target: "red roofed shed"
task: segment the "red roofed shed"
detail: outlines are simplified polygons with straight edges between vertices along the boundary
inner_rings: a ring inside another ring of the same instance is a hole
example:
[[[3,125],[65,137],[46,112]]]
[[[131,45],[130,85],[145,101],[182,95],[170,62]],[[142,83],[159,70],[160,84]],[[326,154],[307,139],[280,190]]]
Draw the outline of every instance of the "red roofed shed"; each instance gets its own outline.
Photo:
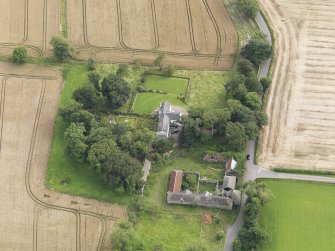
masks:
[[[183,171],[179,170],[175,170],[171,173],[170,177],[169,186],[169,191],[172,192],[181,192],[181,187],[183,175]]]

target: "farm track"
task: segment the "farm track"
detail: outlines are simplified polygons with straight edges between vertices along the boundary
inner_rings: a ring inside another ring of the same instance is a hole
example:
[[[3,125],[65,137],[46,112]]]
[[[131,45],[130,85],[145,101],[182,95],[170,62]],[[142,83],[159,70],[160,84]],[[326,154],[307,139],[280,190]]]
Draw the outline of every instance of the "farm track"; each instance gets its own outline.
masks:
[[[37,251],[38,235],[37,237],[38,229],[38,222],[39,216],[43,210],[55,210],[72,214],[76,217],[76,251],[81,251],[81,232],[82,228],[81,223],[81,216],[89,216],[99,220],[101,227],[101,232],[96,249],[97,251],[102,250],[106,239],[107,231],[107,221],[114,221],[120,218],[109,215],[109,210],[106,215],[99,213],[87,210],[70,208],[55,204],[51,202],[47,202],[35,195],[31,183],[31,173],[32,157],[35,149],[38,128],[40,123],[41,111],[43,106],[46,89],[46,81],[57,80],[57,77],[50,77],[37,74],[31,75],[41,66],[35,66],[26,73],[21,75],[17,74],[0,74],[1,77],[3,77],[1,86],[0,105],[0,154],[2,151],[2,144],[3,128],[4,122],[3,118],[5,111],[6,89],[8,80],[12,78],[30,79],[34,80],[38,79],[42,81],[41,93],[40,93],[36,115],[34,119],[33,131],[29,148],[28,158],[26,163],[25,172],[25,187],[28,195],[35,204],[35,208],[33,218],[33,250]],[[50,198],[46,189],[45,194]]]
[[[183,58],[213,58],[214,66],[217,66],[221,60],[224,60],[227,56],[222,56],[222,40],[220,30],[213,14],[208,4],[207,0],[201,0],[205,7],[209,17],[215,29],[217,42],[216,53],[200,53],[197,49],[196,44],[194,40],[194,35],[192,18],[193,18],[190,8],[189,0],[185,0],[185,4],[186,4],[188,24],[190,33],[190,38],[192,46],[192,52],[177,52],[162,50],[160,50],[160,40],[156,14],[155,0],[151,0],[151,7],[153,24],[151,25],[154,27],[155,41],[156,46],[151,49],[147,49],[133,48],[126,45],[123,40],[121,6],[120,0],[115,0],[117,5],[117,14],[118,26],[119,46],[96,46],[90,43],[88,37],[88,30],[87,7],[86,0],[82,0],[83,21],[84,37],[85,47],[79,49],[90,49],[91,53],[96,56],[100,52],[107,51],[130,52],[147,54],[148,53],[156,54],[161,53],[172,56],[177,56]],[[91,52],[93,48],[94,52]]]

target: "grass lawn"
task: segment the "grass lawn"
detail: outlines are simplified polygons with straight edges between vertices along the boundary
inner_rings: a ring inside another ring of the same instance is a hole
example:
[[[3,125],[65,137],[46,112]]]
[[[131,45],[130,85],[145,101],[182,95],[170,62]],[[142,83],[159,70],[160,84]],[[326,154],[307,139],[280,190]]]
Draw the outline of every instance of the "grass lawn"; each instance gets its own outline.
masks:
[[[217,232],[224,230],[227,224],[232,224],[236,216],[236,212],[207,208],[173,205],[166,205],[166,195],[168,183],[168,178],[171,171],[175,169],[180,169],[200,171],[201,175],[209,177],[214,177],[222,179],[223,175],[223,171],[214,171],[209,168],[213,164],[204,164],[200,162],[194,161],[186,157],[187,158],[178,159],[174,161],[158,173],[152,173],[146,188],[144,197],[145,207],[149,210],[142,213],[140,217],[140,223],[136,228],[136,232],[141,239],[143,239],[149,250],[154,250],[154,247],[159,246],[166,251],[185,250],[188,246],[194,242],[201,241],[205,243],[211,251],[222,250],[223,245],[223,241],[217,241],[215,238]],[[213,215],[218,215],[218,221],[210,225],[204,225],[201,221],[201,216],[205,213],[209,213]]]
[[[161,102],[168,101],[173,105],[184,107],[186,107],[186,104],[179,99],[177,99],[177,95],[173,94],[168,94],[148,93],[138,93],[136,96],[133,107],[132,112],[136,113],[145,114],[150,114],[154,112],[159,106]]]
[[[181,78],[171,77],[167,77],[155,75],[150,75],[146,77],[146,79],[144,85],[145,88],[149,88],[154,90],[165,91],[169,94],[174,94],[174,96],[178,96],[180,94],[185,95],[187,89],[188,81],[187,79]]]
[[[71,159],[65,153],[65,148],[66,144],[63,136],[65,129],[65,125],[61,117],[57,116],[56,122],[51,150],[49,158],[47,175],[46,176],[46,186],[51,189],[61,192],[107,201],[117,203],[128,203],[131,197],[129,195],[117,193],[101,181],[100,177],[86,166]],[[71,97],[74,90],[79,87],[87,83],[87,74],[86,65],[64,65],[64,77],[65,83],[60,102],[60,107],[64,107],[70,105],[73,101]],[[70,180],[69,183],[61,184],[64,179]]]
[[[335,205],[335,185],[319,183],[292,181],[276,181],[272,180],[268,181],[264,180],[264,182],[271,191],[274,197],[265,207],[261,215],[261,226],[271,233],[272,237],[269,241],[265,242],[260,250],[267,251],[277,251],[288,250],[292,251],[309,250],[317,250],[328,251],[335,250],[335,240],[333,237],[335,230],[335,215],[334,211]]]

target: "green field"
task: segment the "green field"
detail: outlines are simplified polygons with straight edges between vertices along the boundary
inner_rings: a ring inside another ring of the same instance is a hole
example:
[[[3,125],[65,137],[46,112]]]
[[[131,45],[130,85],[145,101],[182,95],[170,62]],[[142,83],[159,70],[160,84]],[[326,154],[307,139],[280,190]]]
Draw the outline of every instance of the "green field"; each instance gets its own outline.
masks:
[[[180,94],[185,95],[186,93],[188,83],[188,79],[173,77],[167,77],[155,75],[150,75],[146,77],[146,79],[144,85],[145,88],[149,88],[155,90],[164,91],[172,95],[177,96]]]
[[[103,183],[98,175],[83,164],[73,160],[66,155],[65,150],[66,144],[64,138],[65,125],[61,117],[59,115],[56,120],[52,145],[48,165],[48,169],[46,177],[46,186],[51,189],[61,192],[76,195],[117,203],[128,203],[131,198],[129,195],[121,194],[112,190],[110,187]],[[69,105],[73,102],[72,98],[72,94],[75,89],[86,84],[87,82],[87,69],[86,65],[64,65],[64,77],[65,83],[60,102],[60,107],[64,107]],[[61,182],[67,179],[71,181],[67,183]]]
[[[154,75],[150,75],[146,77],[144,85],[145,89],[150,89],[158,91],[163,91],[168,94],[150,93],[152,92],[142,93],[138,93],[134,102],[132,112],[144,114],[149,114],[158,108],[161,102],[168,101],[173,105],[181,106],[182,107],[186,107],[186,104],[181,100],[177,98],[180,94],[185,97],[188,83],[188,79],[173,77],[167,77]]]
[[[140,217],[140,222],[136,227],[136,233],[141,238],[148,248],[148,250],[155,250],[153,247],[160,246],[162,250],[168,251],[185,250],[192,243],[200,241],[206,244],[210,251],[215,251],[222,250],[224,240],[218,242],[215,238],[217,232],[224,230],[227,224],[232,224],[236,216],[236,211],[230,211],[214,209],[185,206],[176,206],[166,204],[166,197],[169,175],[172,170],[177,169],[200,171],[201,174],[207,177],[222,179],[223,175],[223,169],[220,169],[220,165],[212,164],[206,164],[186,158],[178,159],[171,163],[158,173],[152,173],[149,182],[146,187],[144,199],[145,205],[149,212],[142,213]],[[202,213],[209,213],[213,215],[218,215],[218,221],[210,225],[202,224],[201,219]],[[209,167],[214,167],[216,170]]]
[[[168,101],[173,105],[184,107],[186,107],[185,103],[178,99],[176,95],[163,94],[153,93],[138,93],[136,96],[133,107],[132,112],[136,113],[145,114],[150,114],[154,112],[159,106],[161,102]]]
[[[262,212],[261,222],[261,226],[265,228],[271,235],[271,239],[265,242],[260,250],[265,251],[284,251],[282,250],[297,251],[307,250],[310,251],[330,251],[335,250],[335,241],[334,237],[335,229],[335,185],[319,183],[292,181],[267,181],[263,181],[273,194],[273,198],[266,204]]]

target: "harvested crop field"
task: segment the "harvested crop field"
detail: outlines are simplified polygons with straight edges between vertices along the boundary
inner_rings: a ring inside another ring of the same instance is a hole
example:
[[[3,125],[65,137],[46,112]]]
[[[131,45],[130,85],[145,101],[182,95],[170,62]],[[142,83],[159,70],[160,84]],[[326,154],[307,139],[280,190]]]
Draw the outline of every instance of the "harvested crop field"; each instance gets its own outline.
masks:
[[[61,88],[61,82],[60,72],[55,69],[27,65],[19,67],[2,63],[0,68],[0,196],[3,200],[0,204],[0,225],[4,226],[0,235],[0,249],[6,251],[39,250],[100,250],[108,241],[108,234],[113,228],[115,220],[125,216],[126,209],[121,206],[98,202],[93,200],[58,193],[44,189],[44,179]]]
[[[28,47],[29,55],[36,56],[49,55],[51,47],[49,43],[52,36],[60,33],[60,0],[47,1],[45,0],[0,0],[0,54],[7,55],[11,53],[13,48],[19,45],[24,45]]]
[[[262,137],[260,163],[265,166],[271,166],[293,168],[335,170],[335,132],[334,127],[335,117],[335,70],[334,66],[335,54],[335,36],[334,23],[335,1],[289,0],[285,1],[261,0],[262,7],[272,25],[276,39],[276,59],[273,69],[273,81],[266,110],[270,117],[268,126],[264,131]]]
[[[114,62],[130,62],[138,59],[151,64],[160,52],[167,54],[164,62],[187,68],[218,70],[229,69],[233,66],[237,45],[237,34],[230,17],[225,8],[223,1],[211,0],[143,0],[132,1],[128,0],[87,0],[79,1],[67,1],[67,24],[68,36],[73,45],[78,48],[76,56],[81,59],[86,59],[90,56],[94,56],[99,60]]]

